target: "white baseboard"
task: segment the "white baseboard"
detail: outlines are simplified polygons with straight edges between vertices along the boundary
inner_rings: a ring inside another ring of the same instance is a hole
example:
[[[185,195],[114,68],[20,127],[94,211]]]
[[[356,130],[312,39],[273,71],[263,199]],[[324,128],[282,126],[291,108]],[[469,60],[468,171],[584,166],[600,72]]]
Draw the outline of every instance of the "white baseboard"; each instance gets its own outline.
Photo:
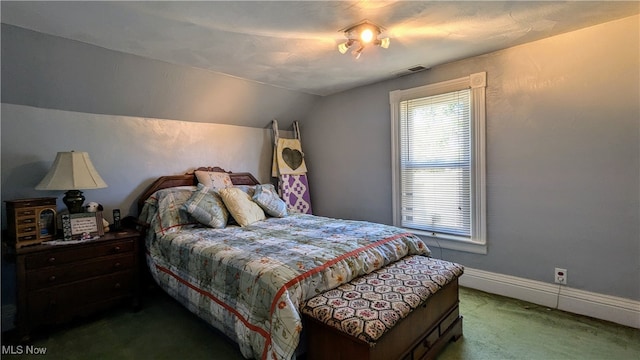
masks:
[[[1,309],[1,331],[3,332],[14,328],[14,322],[16,314],[16,306],[12,304],[7,305],[3,305]]]
[[[522,300],[560,310],[609,321],[636,328],[640,328],[640,301],[589,292],[558,285],[506,275],[465,267],[465,274],[458,279],[461,286],[467,287],[491,293]]]

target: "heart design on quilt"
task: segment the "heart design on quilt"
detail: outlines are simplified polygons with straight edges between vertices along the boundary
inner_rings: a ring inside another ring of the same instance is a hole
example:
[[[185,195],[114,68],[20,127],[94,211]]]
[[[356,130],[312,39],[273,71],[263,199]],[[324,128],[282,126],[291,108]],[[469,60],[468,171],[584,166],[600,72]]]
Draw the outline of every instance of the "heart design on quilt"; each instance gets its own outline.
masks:
[[[297,169],[301,166],[303,159],[303,155],[299,150],[286,147],[282,151],[282,157],[285,163],[293,170]]]

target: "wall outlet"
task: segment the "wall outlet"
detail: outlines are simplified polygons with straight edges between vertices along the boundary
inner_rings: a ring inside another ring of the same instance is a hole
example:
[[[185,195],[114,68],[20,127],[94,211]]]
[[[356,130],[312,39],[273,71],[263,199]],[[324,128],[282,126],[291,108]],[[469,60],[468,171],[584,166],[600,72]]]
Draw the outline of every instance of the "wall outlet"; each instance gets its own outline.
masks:
[[[555,283],[566,285],[567,283],[567,270],[565,269],[559,268],[555,268]]]

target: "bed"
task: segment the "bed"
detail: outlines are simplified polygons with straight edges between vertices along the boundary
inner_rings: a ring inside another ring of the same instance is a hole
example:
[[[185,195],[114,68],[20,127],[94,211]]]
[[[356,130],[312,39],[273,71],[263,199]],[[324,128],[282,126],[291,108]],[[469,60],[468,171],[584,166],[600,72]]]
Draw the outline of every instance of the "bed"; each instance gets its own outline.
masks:
[[[271,209],[264,208],[265,218],[248,223],[234,224],[234,219],[242,219],[243,215],[229,214],[226,224],[216,227],[207,221],[204,226],[202,218],[193,205],[194,199],[203,194],[210,195],[212,184],[200,184],[195,173],[228,176],[233,190],[239,189],[251,199],[271,185],[260,184],[251,173],[231,173],[219,168],[205,167],[184,175],[161,176],[137,200],[140,212],[139,221],[145,228],[146,261],[151,275],[158,285],[192,312],[238,344],[243,357],[262,359],[292,359],[303,349],[313,353],[313,348],[306,349],[300,339],[304,323],[299,309],[305,300],[349,282],[411,255],[430,255],[429,249],[420,238],[399,228],[369,222],[333,219],[314,215],[288,213],[282,216],[270,216]],[[455,294],[438,307],[447,310],[458,304],[456,281]],[[423,324],[425,333],[443,319],[436,313],[433,319]]]

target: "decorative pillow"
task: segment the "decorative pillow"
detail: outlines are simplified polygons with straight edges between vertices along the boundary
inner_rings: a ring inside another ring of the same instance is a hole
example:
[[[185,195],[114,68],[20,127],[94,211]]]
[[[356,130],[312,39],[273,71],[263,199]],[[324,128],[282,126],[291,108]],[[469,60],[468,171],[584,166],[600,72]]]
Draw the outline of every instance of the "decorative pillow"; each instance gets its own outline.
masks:
[[[234,185],[233,187],[241,190],[246,193],[251,197],[254,195],[255,189],[255,185]],[[231,216],[229,219],[228,225],[238,225],[237,221]]]
[[[155,230],[161,233],[166,233],[176,231],[187,225],[194,225],[198,222],[184,210],[183,206],[198,187],[192,186],[183,186],[164,189],[156,191],[151,197],[157,200],[157,208],[160,228]]]
[[[195,173],[198,183],[202,184],[207,187],[217,190],[233,186],[231,179],[228,173],[221,172],[199,171],[195,171]]]
[[[240,226],[246,226],[257,221],[264,220],[266,217],[263,210],[255,203],[251,199],[248,194],[242,191],[241,189],[233,187],[228,187],[219,191],[220,196],[222,197],[223,201],[229,212]]]
[[[223,228],[226,226],[228,218],[228,212],[220,196],[211,188],[206,187],[202,184],[198,184],[198,189],[183,206],[186,211],[190,214],[198,221],[203,224],[213,228]]]
[[[264,184],[262,185],[257,185],[255,188],[255,192],[252,198],[252,200],[256,203],[268,214],[275,217],[283,217],[287,215],[287,205],[278,195],[275,188],[272,184]]]

